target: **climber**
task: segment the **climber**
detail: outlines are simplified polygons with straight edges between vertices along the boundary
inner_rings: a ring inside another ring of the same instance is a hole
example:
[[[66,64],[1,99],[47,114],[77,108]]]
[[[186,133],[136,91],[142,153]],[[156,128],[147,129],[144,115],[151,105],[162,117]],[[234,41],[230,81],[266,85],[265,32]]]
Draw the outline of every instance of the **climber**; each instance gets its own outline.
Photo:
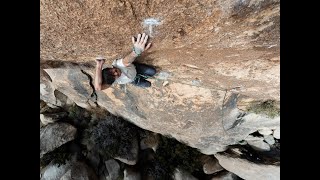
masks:
[[[101,57],[96,59],[96,68],[94,85],[96,90],[100,90],[105,89],[109,87],[113,84],[124,84],[131,83],[137,86],[145,88],[152,86],[150,82],[145,79],[154,75],[155,75],[156,71],[153,67],[147,65],[134,62],[135,58],[141,55],[145,51],[149,49],[152,43],[146,44],[149,36],[144,33],[142,35],[140,34],[137,35],[138,38],[132,37],[133,48],[132,52],[122,59],[122,58],[114,60],[112,64],[113,68],[106,68],[102,69],[103,65],[105,62],[105,58]]]

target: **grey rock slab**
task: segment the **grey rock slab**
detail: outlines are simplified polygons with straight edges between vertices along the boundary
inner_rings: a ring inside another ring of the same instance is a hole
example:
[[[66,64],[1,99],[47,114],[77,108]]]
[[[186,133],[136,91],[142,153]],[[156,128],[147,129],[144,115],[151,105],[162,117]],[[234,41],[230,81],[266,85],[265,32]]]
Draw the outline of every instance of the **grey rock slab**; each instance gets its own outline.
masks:
[[[271,135],[266,135],[265,137],[264,135],[264,140],[270,145],[271,145],[275,144],[275,140],[273,136]]]
[[[280,127],[279,127],[275,129],[273,133],[273,135],[276,139],[280,139]]]
[[[218,173],[219,174],[211,178],[211,180],[240,180],[240,178],[235,174],[231,172],[225,171],[224,172]]]
[[[188,172],[184,170],[180,169],[176,169],[174,172],[174,180],[199,180],[193,176]]]
[[[235,174],[241,178],[243,179],[250,180],[258,180],[256,179],[263,180],[279,180],[280,178],[280,166],[269,165],[257,164],[249,161],[245,159],[235,158],[229,157],[218,153],[214,155],[218,160],[221,166],[227,170]]]
[[[262,137],[254,137],[250,135],[251,136],[249,136],[245,139],[250,146],[254,149],[258,151],[270,151],[270,145],[266,143]]]
[[[40,114],[40,119],[43,124],[46,125],[50,123],[53,123],[60,120],[61,119],[67,116],[69,114],[65,112],[60,112],[58,113],[53,113],[47,114],[49,113]]]
[[[108,180],[117,180],[120,174],[120,167],[119,163],[115,160],[114,159],[110,159],[110,160],[105,161],[105,164],[108,174],[106,178]]]
[[[40,158],[46,153],[47,153],[74,139],[76,135],[77,129],[71,125],[66,123],[59,122],[57,123],[49,124],[46,126],[40,129]]]
[[[272,129],[266,128],[261,128],[263,129],[259,129],[258,132],[262,135],[271,135],[273,133]]]
[[[141,180],[141,176],[139,171],[136,171],[131,168],[127,167],[126,168],[124,171],[124,179],[122,180]]]
[[[208,159],[207,159],[203,165],[203,170],[205,174],[211,174],[224,170],[224,169],[219,163],[217,159],[213,157],[212,157]]]

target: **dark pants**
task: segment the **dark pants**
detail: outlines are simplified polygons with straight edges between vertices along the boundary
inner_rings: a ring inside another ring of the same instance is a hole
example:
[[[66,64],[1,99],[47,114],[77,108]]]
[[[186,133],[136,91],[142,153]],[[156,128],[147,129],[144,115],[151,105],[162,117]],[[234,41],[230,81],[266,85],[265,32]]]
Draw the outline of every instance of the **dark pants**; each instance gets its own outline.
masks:
[[[152,67],[144,64],[136,63],[132,63],[136,66],[137,74],[135,80],[131,83],[137,86],[146,88],[151,86],[151,84],[150,82],[146,80],[148,77],[151,77],[156,74],[156,72],[155,68]]]

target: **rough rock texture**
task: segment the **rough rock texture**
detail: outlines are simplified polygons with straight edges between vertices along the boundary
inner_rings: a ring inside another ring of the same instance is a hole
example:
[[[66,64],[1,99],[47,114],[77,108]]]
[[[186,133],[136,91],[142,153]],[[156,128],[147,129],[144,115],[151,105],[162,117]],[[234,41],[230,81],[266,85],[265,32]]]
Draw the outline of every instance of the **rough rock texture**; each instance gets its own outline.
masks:
[[[120,172],[120,166],[118,162],[113,159],[111,159],[107,161],[106,160],[105,165],[107,170],[107,174],[108,174],[106,177],[107,180],[117,180],[119,178]]]
[[[78,104],[92,104],[96,102],[99,106],[105,108],[111,113],[120,116],[145,129],[162,134],[169,134],[175,138],[184,142],[191,146],[199,149],[206,154],[213,154],[226,149],[227,145],[236,144],[250,134],[258,129],[267,127],[273,129],[280,127],[280,116],[270,118],[264,115],[259,115],[252,113],[245,114],[237,108],[237,102],[246,97],[238,93],[234,92],[227,92],[215,91],[195,86],[178,83],[173,83],[161,88],[157,84],[158,79],[154,80],[154,87],[147,89],[141,89],[130,84],[125,87],[117,86],[100,91],[95,92],[97,99],[91,97],[93,90],[90,84],[90,78],[86,75],[92,75],[94,69],[90,69],[82,70],[78,68],[70,69],[61,69],[46,69],[53,81],[54,86],[69,97],[73,101]]]
[[[271,135],[266,135],[265,137],[264,135],[264,139],[269,145],[273,145],[275,142],[274,137]]]
[[[145,129],[158,133],[171,136],[201,150],[204,154],[212,154],[225,150],[228,145],[237,143],[251,133],[263,128],[277,129],[280,125],[280,117],[270,118],[250,113],[244,114],[252,102],[261,102],[267,100],[275,100],[279,105],[280,97],[280,35],[279,31],[280,21],[280,5],[279,0],[233,0],[195,1],[191,0],[115,1],[108,0],[102,1],[62,1],[40,0],[40,24],[41,62],[46,63],[50,60],[64,62],[88,63],[94,65],[93,59],[99,54],[107,58],[106,66],[111,64],[111,60],[123,56],[131,50],[131,41],[130,37],[140,32],[145,32],[151,36],[152,48],[136,60],[156,66],[158,73],[155,79],[151,79],[153,86],[147,90],[128,85],[124,87],[118,86],[94,93],[90,83],[89,74],[92,78],[94,74],[94,67],[80,70],[76,68],[66,69],[47,69],[55,88],[82,107],[89,108],[97,104],[112,113],[122,117]],[[159,24],[147,25],[151,22]]]
[[[280,127],[279,127],[275,129],[273,133],[274,138],[279,139],[280,139]]]
[[[96,107],[95,106],[94,101],[95,103],[95,98],[93,89],[91,85],[90,84],[90,77],[84,73],[81,69],[74,67],[74,69],[65,69],[61,68],[53,69],[44,69],[49,75],[52,80],[54,88],[66,95],[74,102],[79,106],[85,108],[89,108],[92,106]]]
[[[124,176],[123,180],[141,180],[141,177],[140,172],[133,169],[129,167],[125,167],[127,168],[124,170]]]
[[[52,123],[58,121],[62,118],[66,117],[67,115],[67,113],[65,112],[59,112],[61,113],[45,114],[40,114],[40,119],[43,124],[46,125],[50,123]]]
[[[262,135],[270,135],[274,132],[270,129],[266,128],[262,129],[259,129],[258,132]]]
[[[258,180],[256,179],[263,180],[279,180],[280,178],[280,166],[268,165],[256,164],[243,159],[228,157],[223,155],[217,154],[215,154],[215,156],[219,161],[220,165],[226,169],[227,170],[234,173],[240,177],[247,180]]]
[[[270,151],[270,145],[265,142],[264,143],[264,138],[262,137],[255,137],[250,135],[245,139],[250,146],[254,149],[258,151]]]
[[[99,153],[94,151],[89,151],[87,155],[86,156],[87,160],[88,158],[88,162],[90,166],[91,167],[92,167],[97,173],[99,168],[100,158]]]
[[[78,130],[71,125],[66,123],[52,123],[54,124],[49,124],[46,126],[40,129],[40,158],[46,153],[51,151],[60,146],[74,139],[77,131]]]
[[[88,167],[85,163],[79,162],[75,162],[77,163],[72,164],[71,168],[59,179],[62,180],[97,180],[97,178],[95,174],[94,174],[92,169]]]
[[[174,180],[197,180],[197,178],[196,178],[189,173],[181,169],[176,169],[173,176],[174,178]]]
[[[131,145],[132,147],[130,151],[125,155],[117,157],[113,157],[116,159],[126,164],[131,165],[135,165],[137,163],[138,159],[139,146],[137,136],[136,138],[132,139],[132,145]]]
[[[41,180],[57,180],[61,178],[70,168],[70,163],[63,164],[59,166],[56,164],[51,163],[41,170],[42,171],[40,175],[41,176]]]
[[[213,178],[210,179],[212,180],[240,180],[240,178],[238,176],[231,172],[225,171],[218,174],[218,175],[213,177]]]
[[[40,99],[47,103],[47,104],[51,104],[59,106],[61,104],[56,98],[54,94],[54,90],[55,90],[51,82],[51,80],[50,78],[43,69],[40,69]]]
[[[224,169],[219,163],[217,159],[213,157],[209,157],[211,158],[207,158],[204,162],[203,166],[203,170],[205,174],[211,174],[224,170]]]
[[[67,162],[67,163],[63,165],[58,166],[60,165],[50,163],[47,167],[44,168],[43,173],[41,180],[97,180],[97,176],[93,173],[92,169],[85,164],[81,162]]]
[[[234,50],[239,50],[251,48],[259,48],[253,50],[258,51],[268,48],[273,51],[279,49],[279,0],[250,0],[246,1],[234,0],[207,0],[203,1],[183,0],[165,0],[143,1],[133,0],[113,1],[109,0],[101,1],[66,1],[40,0],[40,27],[41,59],[48,60],[75,60],[84,61],[89,60],[95,57],[99,54],[108,57],[108,59],[116,57],[120,54],[127,53],[131,45],[130,37],[140,32],[144,31],[153,37],[154,46],[154,51],[159,50],[168,49],[191,48],[209,50],[215,50],[225,48],[230,48]],[[151,33],[147,20],[149,18],[153,18],[160,23],[153,25]],[[233,54],[231,57],[239,57]],[[279,60],[275,58],[274,61]]]
[[[143,150],[149,148],[153,149],[154,152],[156,152],[156,150],[159,144],[159,140],[160,136],[159,134],[153,133],[151,135],[151,133],[145,138],[141,139],[140,144],[140,149]]]

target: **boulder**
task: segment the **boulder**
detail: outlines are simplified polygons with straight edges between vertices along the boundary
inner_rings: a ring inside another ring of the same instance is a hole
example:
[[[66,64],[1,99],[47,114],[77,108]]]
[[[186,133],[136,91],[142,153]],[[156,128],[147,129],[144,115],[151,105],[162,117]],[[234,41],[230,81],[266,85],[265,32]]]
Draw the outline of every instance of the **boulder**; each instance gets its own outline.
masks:
[[[273,134],[274,138],[279,139],[280,139],[280,127],[276,128],[273,132]]]
[[[60,112],[58,113],[53,113],[47,114],[49,113],[44,114],[40,114],[40,119],[43,124],[46,125],[50,123],[53,123],[60,120],[61,119],[67,116],[69,114],[65,112]]]
[[[118,162],[113,159],[112,159],[105,161],[105,165],[107,170],[106,176],[106,180],[117,180],[119,178],[120,174],[120,166]]]
[[[211,174],[224,170],[224,169],[219,163],[217,159],[213,157],[209,157],[211,158],[206,159],[203,165],[203,170],[205,174]]]
[[[149,148],[153,149],[154,152],[156,152],[156,150],[159,144],[159,134],[153,133],[152,135],[151,133],[145,138],[141,139],[140,144],[140,149],[143,150]]]
[[[254,149],[258,151],[270,151],[270,145],[265,142],[264,141],[263,137],[255,137],[250,135],[245,139],[250,146]]]
[[[124,176],[123,180],[141,180],[141,176],[139,171],[133,169],[128,167],[126,167],[124,171]]]
[[[219,173],[217,173],[219,174],[211,178],[211,180],[240,180],[240,178],[235,174],[231,172],[225,171]]]
[[[79,106],[83,108],[89,109],[93,106],[95,107],[94,101],[95,102],[93,86],[92,88],[91,83],[91,78],[78,67],[73,67],[75,68],[64,68],[44,69],[44,71],[49,75],[52,80],[52,83],[56,90],[57,90],[66,95],[70,100],[74,102]]]
[[[60,165],[50,163],[48,166],[43,169],[43,174],[41,178],[41,180],[90,180],[97,180],[97,176],[93,173],[92,169],[85,164],[81,162],[71,162],[69,161],[65,163],[67,164],[62,165],[58,166]]]
[[[65,164],[60,165],[56,164],[53,164],[51,161],[51,163],[41,170],[41,175],[40,173],[41,178],[39,179],[44,180],[57,180],[61,178],[70,168],[70,166],[71,166],[69,162]]]
[[[76,135],[77,129],[71,125],[66,123],[52,123],[54,124],[49,124],[46,126],[40,129],[40,158],[45,154],[66,143],[74,139]]]
[[[94,172],[98,172],[99,168],[100,158],[99,153],[93,150],[92,150],[88,152],[86,156],[86,159],[88,159],[90,167],[91,167],[96,171]]]
[[[229,157],[218,153],[218,154],[213,155],[218,159],[220,165],[227,170],[235,174],[241,178],[243,179],[250,180],[257,180],[255,179],[264,180],[279,180],[280,178],[280,166],[257,164],[244,159]]]
[[[259,129],[258,132],[262,135],[271,135],[273,133],[272,129],[264,128],[263,129]]]
[[[174,172],[174,180],[197,180],[197,178],[196,178],[189,173],[181,169],[176,169]]]
[[[135,165],[137,163],[138,159],[139,146],[137,137],[133,139],[132,138],[132,143],[131,147],[132,147],[130,151],[128,151],[125,155],[117,156],[119,157],[114,157],[114,159],[116,159],[126,164],[131,165]]]
[[[264,139],[269,145],[271,145],[275,144],[275,141],[273,136],[271,135],[266,135],[265,134]]]

